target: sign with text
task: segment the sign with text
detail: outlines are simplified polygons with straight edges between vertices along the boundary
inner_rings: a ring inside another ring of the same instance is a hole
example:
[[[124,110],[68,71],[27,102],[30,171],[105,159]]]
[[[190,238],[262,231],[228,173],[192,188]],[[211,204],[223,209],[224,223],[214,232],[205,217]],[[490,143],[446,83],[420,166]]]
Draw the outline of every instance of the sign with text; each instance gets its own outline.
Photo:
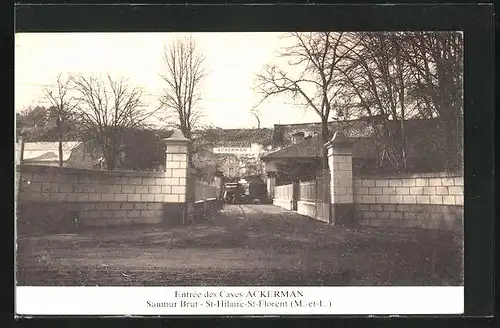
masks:
[[[464,307],[463,287],[16,287],[15,303],[17,315],[199,315],[324,315],[329,314],[346,315],[399,315],[422,314],[462,314]]]
[[[231,154],[247,154],[251,153],[251,148],[239,147],[214,147],[213,149],[213,153],[218,154],[222,154],[226,153]]]

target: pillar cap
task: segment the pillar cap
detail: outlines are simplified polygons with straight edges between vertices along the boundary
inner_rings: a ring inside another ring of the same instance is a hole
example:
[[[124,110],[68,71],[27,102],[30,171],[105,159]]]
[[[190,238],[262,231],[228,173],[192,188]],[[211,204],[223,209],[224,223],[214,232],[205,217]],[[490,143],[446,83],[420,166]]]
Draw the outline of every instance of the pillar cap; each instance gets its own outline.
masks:
[[[169,143],[169,142],[178,143],[188,143],[192,140],[186,138],[180,129],[176,129],[172,132],[174,133],[168,138],[163,138],[164,142]]]
[[[325,147],[329,148],[338,147],[350,147],[353,145],[354,141],[351,139],[346,137],[344,133],[340,131],[336,131],[333,136],[332,139],[325,144]]]

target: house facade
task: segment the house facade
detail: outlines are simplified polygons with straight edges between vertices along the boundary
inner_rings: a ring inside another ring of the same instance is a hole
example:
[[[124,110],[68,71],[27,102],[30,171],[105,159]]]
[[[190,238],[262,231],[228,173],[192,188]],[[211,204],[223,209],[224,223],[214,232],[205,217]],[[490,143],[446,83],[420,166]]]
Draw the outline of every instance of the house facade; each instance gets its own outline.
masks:
[[[23,148],[23,153],[22,157],[24,165],[53,166],[59,166],[59,142],[25,142],[22,148],[20,143],[17,144],[18,152]],[[63,142],[62,145],[63,165],[68,167],[69,159],[73,156],[76,162],[74,151],[81,143],[79,142]]]

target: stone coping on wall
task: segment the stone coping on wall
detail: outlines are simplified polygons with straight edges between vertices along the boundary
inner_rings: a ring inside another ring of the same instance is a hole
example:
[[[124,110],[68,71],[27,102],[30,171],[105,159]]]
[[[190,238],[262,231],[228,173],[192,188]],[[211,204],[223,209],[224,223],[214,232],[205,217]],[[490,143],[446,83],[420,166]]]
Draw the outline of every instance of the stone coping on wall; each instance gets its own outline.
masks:
[[[101,175],[123,177],[158,177],[160,178],[165,177],[165,172],[154,172],[132,171],[121,171],[117,170],[111,171],[105,170],[87,169],[64,167],[47,166],[23,165],[18,165],[16,168],[16,172],[27,173],[61,174],[82,175],[94,175],[96,176]]]
[[[463,173],[459,172],[437,172],[433,173],[420,173],[404,174],[394,175],[396,174],[389,175],[385,175],[379,174],[371,175],[361,174],[357,175],[353,175],[353,179],[370,179],[374,180],[385,179],[394,179],[429,178],[446,178],[463,177]]]
[[[312,200],[298,200],[297,203],[299,203],[307,205],[316,205],[316,201]]]
[[[208,198],[204,200],[198,200],[194,202],[196,203],[202,203],[206,201],[213,201],[218,199],[216,198]]]
[[[300,202],[308,204],[316,204],[316,200],[310,199],[300,199],[296,202]],[[319,203],[319,200],[318,201]]]

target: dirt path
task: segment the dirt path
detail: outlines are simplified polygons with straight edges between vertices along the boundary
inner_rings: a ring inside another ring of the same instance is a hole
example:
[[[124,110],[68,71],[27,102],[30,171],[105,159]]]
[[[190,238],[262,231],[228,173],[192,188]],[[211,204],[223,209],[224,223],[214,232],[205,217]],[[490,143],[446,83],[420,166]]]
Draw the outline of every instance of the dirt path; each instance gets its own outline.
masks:
[[[250,284],[263,285],[318,285],[344,285],[349,284],[404,285],[455,284],[461,283],[460,272],[461,247],[455,236],[450,233],[412,229],[359,228],[353,229],[325,224],[270,205],[232,205],[226,207],[219,213],[202,224],[192,226],[171,228],[153,227],[132,227],[90,231],[74,234],[57,234],[39,237],[26,237],[18,239],[18,284],[25,285],[244,285]]]

